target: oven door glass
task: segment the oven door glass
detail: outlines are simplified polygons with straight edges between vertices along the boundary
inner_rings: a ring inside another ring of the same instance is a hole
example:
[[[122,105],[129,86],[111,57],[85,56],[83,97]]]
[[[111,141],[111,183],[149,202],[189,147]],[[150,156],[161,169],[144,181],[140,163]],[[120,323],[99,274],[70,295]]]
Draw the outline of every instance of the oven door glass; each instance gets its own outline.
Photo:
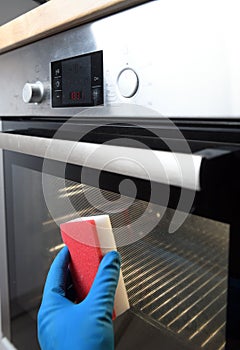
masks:
[[[61,239],[58,224],[80,216],[109,213],[118,247],[122,257],[122,269],[131,308],[115,321],[115,341],[117,350],[126,350],[134,348],[151,350],[160,349],[178,350],[183,349],[223,350],[225,346],[229,226],[190,214],[183,225],[171,235],[168,230],[174,210],[164,208],[142,200],[135,199],[91,186],[77,180],[77,166],[69,178],[64,180],[56,174],[47,174],[48,188],[47,198],[43,188],[42,159],[4,151],[6,195],[8,264],[10,299],[10,319],[11,341],[18,350],[39,349],[36,328],[36,319],[44,283],[50,264],[63,245]],[[51,200],[56,204],[54,219],[51,209]],[[69,208],[63,203],[68,198]]]

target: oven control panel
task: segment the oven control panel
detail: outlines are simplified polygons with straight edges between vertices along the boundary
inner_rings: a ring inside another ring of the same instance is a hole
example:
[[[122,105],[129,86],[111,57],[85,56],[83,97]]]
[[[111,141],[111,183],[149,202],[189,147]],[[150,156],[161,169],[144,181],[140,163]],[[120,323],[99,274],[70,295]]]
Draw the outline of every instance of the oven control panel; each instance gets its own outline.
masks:
[[[57,61],[51,63],[52,101],[52,107],[69,107],[90,106],[94,106],[103,104],[103,50]]]
[[[133,118],[141,114],[144,119],[148,110],[148,116],[174,118],[240,118],[240,75],[239,71],[240,51],[236,49],[238,31],[229,25],[225,36],[222,35],[222,19],[217,20],[212,6],[212,16],[205,17],[205,7],[200,17],[192,7],[190,17],[184,6],[180,6],[172,24],[172,7],[164,5],[162,1],[148,1],[129,9],[68,29],[0,55],[0,65],[1,69],[0,80],[1,91],[0,98],[0,117],[19,116],[29,118],[36,116],[46,118],[68,117],[79,115],[89,117],[112,118],[115,114],[121,119],[130,113]],[[204,30],[200,30],[203,16],[205,19]],[[151,19],[145,27],[146,17]],[[215,19],[214,26],[211,18]]]

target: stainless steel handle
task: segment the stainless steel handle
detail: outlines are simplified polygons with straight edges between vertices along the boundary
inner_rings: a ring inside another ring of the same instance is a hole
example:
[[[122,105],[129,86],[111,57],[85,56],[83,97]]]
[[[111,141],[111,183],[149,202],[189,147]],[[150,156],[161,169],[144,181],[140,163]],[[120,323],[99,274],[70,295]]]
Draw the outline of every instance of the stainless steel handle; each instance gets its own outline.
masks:
[[[193,190],[200,191],[200,170],[203,157],[200,155],[177,153],[128,147],[123,147],[112,145],[77,142],[65,140],[43,138],[30,136],[0,133],[0,148],[26,154],[73,164],[111,172],[123,175],[131,176],[160,183],[177,186]]]

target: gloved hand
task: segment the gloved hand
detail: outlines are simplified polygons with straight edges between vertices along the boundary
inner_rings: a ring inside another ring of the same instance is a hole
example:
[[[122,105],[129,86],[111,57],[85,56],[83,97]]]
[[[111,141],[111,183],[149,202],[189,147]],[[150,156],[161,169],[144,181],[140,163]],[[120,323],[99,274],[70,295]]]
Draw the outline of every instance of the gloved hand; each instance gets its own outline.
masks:
[[[81,303],[76,304],[66,298],[66,284],[70,254],[65,246],[59,253],[55,259],[49,271],[44,290],[42,302],[38,315],[38,337],[42,350],[114,350],[114,337],[112,321],[113,306],[116,287],[118,282],[120,266],[120,258],[118,252],[112,251],[105,255],[101,262],[93,284],[86,298]]]

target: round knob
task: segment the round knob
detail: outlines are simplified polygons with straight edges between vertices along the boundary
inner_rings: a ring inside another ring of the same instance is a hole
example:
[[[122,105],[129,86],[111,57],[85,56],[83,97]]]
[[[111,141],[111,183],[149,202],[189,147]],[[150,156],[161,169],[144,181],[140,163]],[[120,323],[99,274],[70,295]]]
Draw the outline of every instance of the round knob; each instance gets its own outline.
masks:
[[[42,83],[38,81],[35,83],[26,83],[24,86],[22,94],[23,100],[26,103],[39,103],[43,99],[44,91],[44,87]]]
[[[139,81],[138,77],[136,73],[133,69],[129,68],[127,68],[120,72],[120,73],[118,77],[118,87],[120,92],[123,97],[129,98],[133,96],[137,91],[139,83]]]

